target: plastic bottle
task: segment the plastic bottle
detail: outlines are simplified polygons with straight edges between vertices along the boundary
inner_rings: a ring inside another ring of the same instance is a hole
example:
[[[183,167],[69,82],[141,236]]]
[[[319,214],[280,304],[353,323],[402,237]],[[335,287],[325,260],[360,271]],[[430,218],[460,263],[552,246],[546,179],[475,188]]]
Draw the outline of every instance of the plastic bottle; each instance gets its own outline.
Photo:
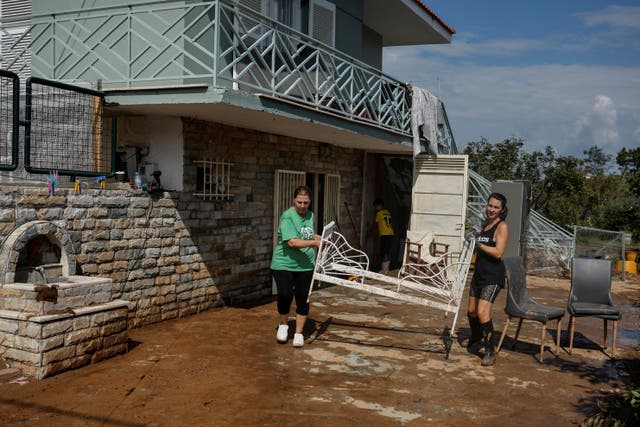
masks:
[[[141,189],[142,187],[142,180],[141,176],[138,171],[136,171],[134,177],[134,182],[135,186],[137,189]]]

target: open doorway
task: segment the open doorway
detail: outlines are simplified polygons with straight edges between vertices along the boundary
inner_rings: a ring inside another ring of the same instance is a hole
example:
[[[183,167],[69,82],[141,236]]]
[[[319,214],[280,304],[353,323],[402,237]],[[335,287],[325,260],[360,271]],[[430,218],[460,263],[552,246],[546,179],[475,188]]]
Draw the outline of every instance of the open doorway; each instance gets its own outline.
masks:
[[[296,188],[301,185],[306,185],[312,189],[312,201],[310,209],[313,211],[315,220],[314,226],[318,234],[321,231],[323,226],[328,223],[337,219],[340,205],[340,186],[341,184],[340,175],[286,170],[276,170],[274,182],[274,232],[273,241],[274,247],[277,242],[277,230],[279,219],[283,212],[292,205],[293,194]]]
[[[396,156],[380,154],[368,153],[365,159],[365,177],[362,216],[362,232],[363,240],[362,245],[371,260],[372,269],[378,272],[381,263],[374,220],[375,214],[373,203],[376,198],[384,200],[385,208],[391,212],[394,231],[394,237],[391,252],[391,270],[397,269],[402,265],[403,249],[411,211],[411,193],[413,182],[413,162],[411,156]]]
[[[312,189],[312,199],[310,208],[314,214],[314,226],[316,233],[320,233],[324,225],[337,219],[340,205],[340,192],[341,184],[340,175],[286,170],[276,170],[274,180],[274,206],[273,229],[273,248],[277,243],[277,232],[280,217],[285,210],[292,206],[293,194],[296,188],[301,185],[306,185]],[[272,288],[274,294],[276,293],[275,282]]]
[[[306,173],[306,185],[312,189],[312,211],[314,212],[316,233],[320,234],[324,225],[339,219],[340,197],[340,176],[336,174],[312,173]]]

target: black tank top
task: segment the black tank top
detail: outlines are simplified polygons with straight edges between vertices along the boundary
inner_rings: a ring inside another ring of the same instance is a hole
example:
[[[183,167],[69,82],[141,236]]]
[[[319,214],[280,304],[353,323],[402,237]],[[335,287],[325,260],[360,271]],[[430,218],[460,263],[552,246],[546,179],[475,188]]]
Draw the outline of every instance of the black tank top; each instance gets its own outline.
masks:
[[[473,280],[476,286],[483,286],[493,284],[497,284],[503,289],[505,285],[505,268],[502,259],[497,259],[478,248],[476,255]],[[485,231],[484,228],[477,238],[479,242],[490,247],[495,247],[494,235],[498,226],[503,220],[499,220],[493,227]]]

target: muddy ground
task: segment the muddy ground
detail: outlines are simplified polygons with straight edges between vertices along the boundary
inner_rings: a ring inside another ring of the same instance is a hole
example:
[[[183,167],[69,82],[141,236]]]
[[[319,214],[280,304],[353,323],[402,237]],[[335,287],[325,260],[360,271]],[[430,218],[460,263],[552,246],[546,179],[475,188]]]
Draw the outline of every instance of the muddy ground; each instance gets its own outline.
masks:
[[[617,359],[612,360],[599,348],[602,338],[602,320],[578,318],[573,356],[562,348],[557,359],[550,351],[557,332],[555,322],[549,325],[544,363],[537,363],[540,329],[537,323],[525,322],[515,349],[511,348],[516,325],[512,325],[494,367],[480,367],[480,356],[468,353],[461,342],[469,333],[463,308],[458,331],[447,360],[440,335],[453,318],[443,318],[442,312],[338,287],[326,287],[313,294],[305,346],[299,349],[275,343],[276,307],[274,300],[252,307],[227,307],[130,331],[130,352],[103,362],[38,381],[24,378],[0,385],[0,424],[8,426],[36,425],[57,426],[351,426],[493,425],[554,426],[577,425],[594,411],[596,401],[622,385],[623,378],[629,375],[629,363],[639,359],[639,309],[633,306],[640,296],[640,280],[613,283],[614,302],[625,312],[618,330]],[[540,302],[565,307],[569,284],[567,280],[528,277],[531,294]],[[504,307],[506,291],[501,293],[494,309],[495,327],[501,331],[505,321]],[[568,316],[564,317],[562,339],[565,344]]]

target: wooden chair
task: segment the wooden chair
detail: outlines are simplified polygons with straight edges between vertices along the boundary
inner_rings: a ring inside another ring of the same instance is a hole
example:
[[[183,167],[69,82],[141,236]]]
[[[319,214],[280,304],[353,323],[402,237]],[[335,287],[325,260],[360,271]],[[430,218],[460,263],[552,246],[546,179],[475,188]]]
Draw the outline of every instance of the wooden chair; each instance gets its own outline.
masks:
[[[417,231],[407,230],[405,253],[403,264],[418,264],[428,266],[447,265],[449,260],[449,245],[447,244],[436,242],[435,237],[435,233],[431,231]]]

